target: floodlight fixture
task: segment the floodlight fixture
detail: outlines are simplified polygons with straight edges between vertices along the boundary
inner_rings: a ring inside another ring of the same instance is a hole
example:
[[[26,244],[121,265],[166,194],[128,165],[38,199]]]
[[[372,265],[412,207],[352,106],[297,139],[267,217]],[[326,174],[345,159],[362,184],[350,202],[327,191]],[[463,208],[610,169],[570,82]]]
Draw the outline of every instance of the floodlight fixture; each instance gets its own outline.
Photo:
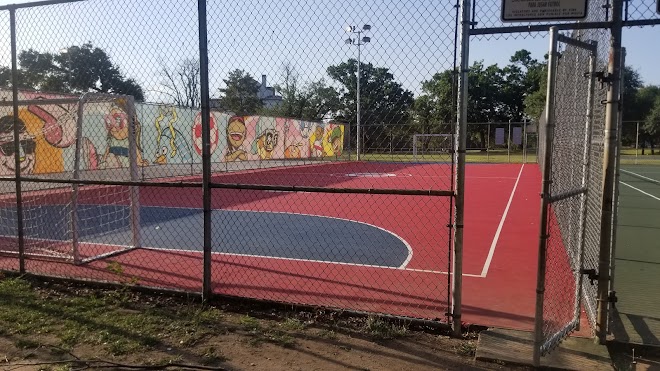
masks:
[[[356,126],[357,146],[356,144],[357,159],[359,162],[361,155],[361,127],[360,116],[361,112],[360,98],[361,56],[361,46],[371,41],[370,37],[362,37],[362,33],[371,30],[371,25],[367,24],[364,24],[361,30],[355,26],[346,26],[344,30],[348,33],[353,33],[358,35],[354,38],[349,38],[345,40],[345,44],[355,45],[358,47],[357,68],[357,79],[356,102],[357,109],[356,114]]]

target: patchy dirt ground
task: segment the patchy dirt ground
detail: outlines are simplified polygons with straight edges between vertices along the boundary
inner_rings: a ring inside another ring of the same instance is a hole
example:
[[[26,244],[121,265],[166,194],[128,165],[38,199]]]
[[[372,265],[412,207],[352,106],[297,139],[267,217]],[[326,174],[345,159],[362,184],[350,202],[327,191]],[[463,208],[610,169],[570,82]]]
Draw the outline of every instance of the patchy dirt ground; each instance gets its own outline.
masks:
[[[89,288],[73,284],[4,278],[0,280],[0,370],[166,369],[255,370],[476,370],[525,369],[499,364],[474,361],[477,339],[474,331],[461,339],[452,338],[440,329],[413,327],[411,323],[386,321],[376,317],[353,317],[330,311],[275,307],[257,303],[225,302],[203,305],[195,300],[177,297],[137,293],[127,290]]]

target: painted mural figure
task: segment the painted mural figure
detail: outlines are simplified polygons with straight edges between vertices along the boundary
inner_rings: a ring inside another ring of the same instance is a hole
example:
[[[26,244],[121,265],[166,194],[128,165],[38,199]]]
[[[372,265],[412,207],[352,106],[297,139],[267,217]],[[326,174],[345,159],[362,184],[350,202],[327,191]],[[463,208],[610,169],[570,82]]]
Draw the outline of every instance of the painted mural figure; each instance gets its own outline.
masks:
[[[9,115],[0,118],[0,175],[7,176],[15,175],[15,163],[14,128],[14,117]],[[24,175],[27,174],[32,174],[36,162],[35,153],[36,143],[33,136],[28,133],[25,123],[20,119],[18,119],[19,131],[19,149],[20,173]]]
[[[328,142],[330,143],[334,156],[341,156],[343,147],[343,135],[340,127],[334,127],[330,133]]]
[[[247,152],[241,148],[245,140],[246,134],[246,127],[243,117],[235,116],[230,118],[227,127],[227,151],[224,159],[227,161],[247,160]]]
[[[314,137],[309,139],[311,143],[310,153],[312,157],[323,158],[325,154],[323,147],[323,135],[324,131],[323,127],[319,125],[316,128],[314,132]]]
[[[156,143],[157,151],[154,162],[156,164],[167,164],[167,154],[169,153],[171,158],[177,155],[178,150],[176,142],[176,129],[173,127],[177,120],[177,113],[175,108],[171,106],[159,106],[158,113],[159,114],[154,123],[157,131]],[[168,137],[164,133],[164,128],[161,127],[161,123],[167,118],[167,124],[169,131],[169,143],[170,147],[165,146],[161,146],[161,141],[162,137]]]
[[[273,158],[272,153],[276,146],[278,141],[278,133],[274,130],[268,128],[262,135],[257,138],[257,144],[258,154],[261,159],[269,159]]]
[[[107,133],[107,147],[102,160],[103,168],[116,168],[129,166],[129,127],[128,116],[124,110],[114,105],[105,117],[105,122]],[[148,165],[148,161],[144,160],[142,156],[141,141],[141,130],[139,121],[135,120],[136,131],[137,163],[140,167]]]

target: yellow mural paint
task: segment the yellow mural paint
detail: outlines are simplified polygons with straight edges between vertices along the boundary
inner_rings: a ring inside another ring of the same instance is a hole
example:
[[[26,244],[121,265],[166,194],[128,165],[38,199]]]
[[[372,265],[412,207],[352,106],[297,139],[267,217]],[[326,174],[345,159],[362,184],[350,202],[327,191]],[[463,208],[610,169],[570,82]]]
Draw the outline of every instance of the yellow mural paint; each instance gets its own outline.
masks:
[[[27,132],[35,138],[35,159],[34,174],[39,174],[59,172],[64,172],[63,150],[53,146],[46,141],[43,134],[44,122],[41,118],[25,109],[19,110],[19,117],[26,125]]]

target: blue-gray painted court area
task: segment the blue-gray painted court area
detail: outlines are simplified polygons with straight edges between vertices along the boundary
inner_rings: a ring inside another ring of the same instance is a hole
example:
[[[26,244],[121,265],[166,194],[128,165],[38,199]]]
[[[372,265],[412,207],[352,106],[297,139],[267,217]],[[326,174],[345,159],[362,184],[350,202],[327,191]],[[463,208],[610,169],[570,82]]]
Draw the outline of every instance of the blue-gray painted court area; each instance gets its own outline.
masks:
[[[411,253],[409,246],[397,236],[378,227],[354,221],[334,218],[287,213],[226,210],[212,210],[212,242],[213,252],[268,257],[391,267],[401,267],[408,261]],[[203,214],[201,209],[142,206],[140,210],[140,239],[142,247],[195,251],[202,251],[203,241]],[[130,213],[128,206],[114,205],[80,205],[76,211],[80,242],[131,246]],[[59,241],[71,239],[71,207],[67,205],[24,206],[25,234],[26,239]],[[0,208],[0,215],[4,221],[16,221],[16,208]],[[16,236],[16,223],[10,223],[0,226],[0,236]]]

